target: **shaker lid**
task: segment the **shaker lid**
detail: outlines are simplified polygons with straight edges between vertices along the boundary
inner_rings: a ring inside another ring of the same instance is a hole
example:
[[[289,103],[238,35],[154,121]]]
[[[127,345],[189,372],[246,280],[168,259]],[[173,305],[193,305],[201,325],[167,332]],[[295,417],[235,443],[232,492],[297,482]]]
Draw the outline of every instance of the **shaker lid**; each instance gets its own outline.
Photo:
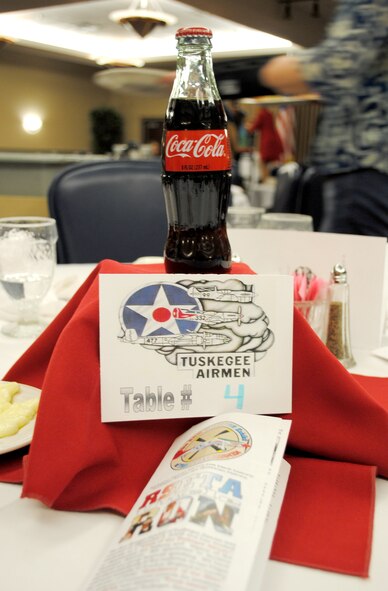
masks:
[[[334,266],[331,274],[333,282],[336,283],[346,283],[347,281],[347,272],[344,266],[343,265],[338,263]]]
[[[177,30],[176,33],[175,37],[177,38],[186,37],[199,37],[197,36],[207,37],[211,38],[213,36],[212,32],[209,28],[203,27],[182,27]]]

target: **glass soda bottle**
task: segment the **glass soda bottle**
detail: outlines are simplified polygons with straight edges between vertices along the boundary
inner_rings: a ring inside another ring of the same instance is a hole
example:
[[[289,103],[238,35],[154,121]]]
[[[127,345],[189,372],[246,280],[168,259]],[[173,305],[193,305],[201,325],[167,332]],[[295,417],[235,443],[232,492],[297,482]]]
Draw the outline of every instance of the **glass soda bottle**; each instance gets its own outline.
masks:
[[[212,30],[205,28],[180,28],[176,34],[178,53],[176,75],[165,117],[162,144],[162,182],[168,221],[168,234],[164,252],[165,268],[168,273],[224,273],[229,271],[231,266],[231,251],[226,228],[226,217],[231,185],[231,153],[227,129],[227,119],[214,76],[211,52]]]

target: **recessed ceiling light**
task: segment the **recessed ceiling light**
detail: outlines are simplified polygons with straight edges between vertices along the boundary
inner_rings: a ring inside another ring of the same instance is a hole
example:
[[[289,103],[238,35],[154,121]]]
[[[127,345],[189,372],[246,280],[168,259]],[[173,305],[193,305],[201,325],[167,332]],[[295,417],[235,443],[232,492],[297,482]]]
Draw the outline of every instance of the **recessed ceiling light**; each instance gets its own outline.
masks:
[[[71,58],[91,59],[90,55],[107,58],[111,61],[128,62],[137,66],[142,66],[137,60],[148,62],[162,62],[168,60],[176,60],[175,30],[169,32],[170,27],[161,28],[155,35],[151,34],[139,42],[139,35],[127,35],[113,31],[108,18],[109,8],[104,13],[105,23],[97,16],[101,13],[96,13],[96,23],[99,28],[97,32],[84,31],[74,24],[70,30],[70,24],[64,25],[65,20],[59,8],[51,8],[49,18],[37,19],[37,11],[19,11],[14,13],[0,14],[0,37],[13,38],[18,45],[29,47],[37,47],[46,51],[65,55]],[[293,46],[289,41],[232,23],[222,19],[220,25],[215,25],[217,32],[214,36],[213,54],[216,58],[233,55],[256,55],[276,51],[286,51]],[[81,12],[77,22],[85,26],[95,20]],[[96,4],[107,5],[110,1],[90,2],[90,5]],[[59,16],[55,17],[56,11],[59,11]],[[234,42],[231,47],[231,37]],[[78,2],[71,6],[78,6]],[[172,6],[170,2],[166,6]]]

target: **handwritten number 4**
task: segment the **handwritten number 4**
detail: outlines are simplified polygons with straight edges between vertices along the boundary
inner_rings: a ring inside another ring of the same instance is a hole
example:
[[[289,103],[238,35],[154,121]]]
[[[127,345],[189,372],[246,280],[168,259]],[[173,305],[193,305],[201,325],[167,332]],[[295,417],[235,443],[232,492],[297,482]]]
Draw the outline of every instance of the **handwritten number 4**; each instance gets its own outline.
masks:
[[[244,384],[239,384],[238,387],[237,391],[237,395],[232,395],[231,392],[231,385],[227,384],[225,388],[225,392],[224,397],[226,399],[235,399],[236,401],[236,408],[240,410],[243,408],[244,398]]]

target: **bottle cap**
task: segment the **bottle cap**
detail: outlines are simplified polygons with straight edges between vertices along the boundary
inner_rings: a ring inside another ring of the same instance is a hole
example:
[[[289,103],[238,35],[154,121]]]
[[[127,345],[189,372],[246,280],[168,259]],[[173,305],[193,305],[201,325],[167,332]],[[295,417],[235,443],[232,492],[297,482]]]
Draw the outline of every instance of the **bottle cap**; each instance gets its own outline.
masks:
[[[334,283],[346,283],[347,281],[347,273],[345,267],[341,264],[336,264],[333,268],[333,270],[331,274],[332,279]]]
[[[197,37],[199,36],[212,38],[213,35],[212,32],[209,28],[203,27],[183,27],[179,29],[178,29],[175,36],[176,38],[187,37]]]

